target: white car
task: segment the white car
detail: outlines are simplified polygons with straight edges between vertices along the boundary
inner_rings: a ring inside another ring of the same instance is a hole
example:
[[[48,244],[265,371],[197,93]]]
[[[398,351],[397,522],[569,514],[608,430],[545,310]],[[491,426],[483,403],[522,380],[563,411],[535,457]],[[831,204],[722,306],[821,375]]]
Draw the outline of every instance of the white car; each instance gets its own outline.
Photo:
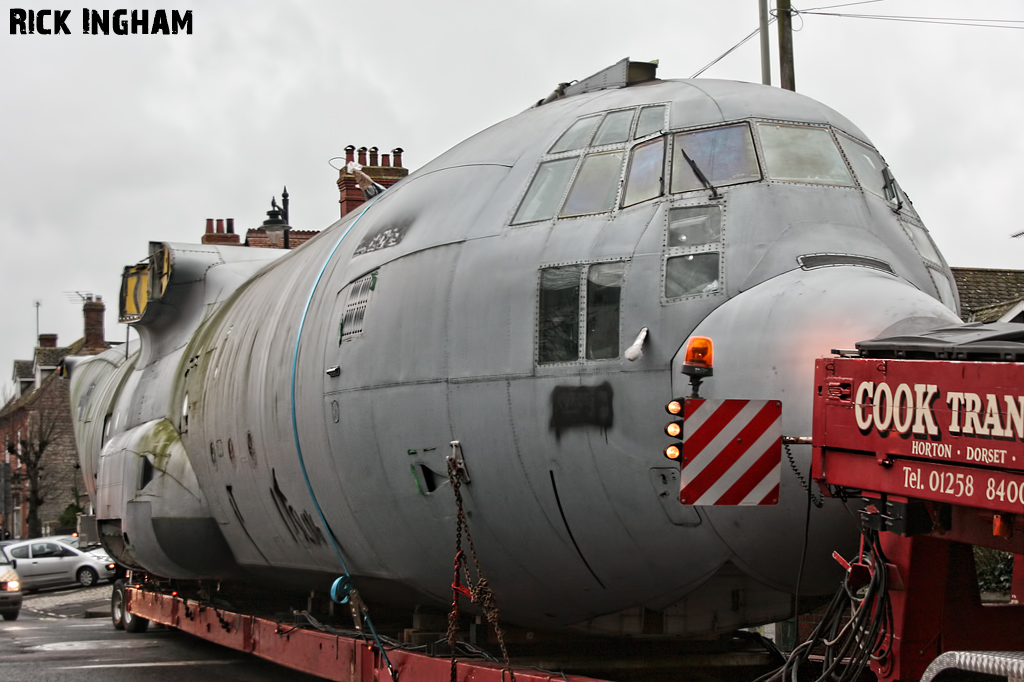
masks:
[[[56,541],[42,538],[8,545],[2,549],[7,558],[16,563],[16,568],[21,580],[22,590],[33,591],[42,588],[78,583],[84,587],[96,586],[100,580],[112,580],[115,574],[116,564],[100,549],[83,551]]]

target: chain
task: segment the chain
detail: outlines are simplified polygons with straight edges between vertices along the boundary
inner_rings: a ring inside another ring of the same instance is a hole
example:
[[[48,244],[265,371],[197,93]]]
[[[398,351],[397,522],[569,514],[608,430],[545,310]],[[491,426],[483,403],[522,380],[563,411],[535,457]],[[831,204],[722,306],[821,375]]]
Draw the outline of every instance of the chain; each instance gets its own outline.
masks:
[[[459,599],[460,594],[468,597],[483,610],[486,618],[495,631],[505,665],[509,672],[511,680],[515,682],[502,630],[499,623],[499,613],[495,596],[481,570],[479,560],[466,519],[461,491],[462,480],[458,470],[458,464],[454,457],[448,457],[448,475],[455,497],[457,509],[456,540],[456,553],[454,562],[453,597],[452,611],[449,615],[449,624],[447,637],[451,652],[451,682],[456,682],[456,645],[458,641]],[[478,579],[474,585],[462,545],[463,528]],[[460,582],[460,566],[465,577],[465,585]]]
[[[790,449],[789,444],[784,442],[783,445],[791,468],[797,477],[801,485],[807,493],[814,505],[818,508],[823,508],[823,497],[816,497],[813,492],[808,481],[802,474],[796,464],[795,459]]]

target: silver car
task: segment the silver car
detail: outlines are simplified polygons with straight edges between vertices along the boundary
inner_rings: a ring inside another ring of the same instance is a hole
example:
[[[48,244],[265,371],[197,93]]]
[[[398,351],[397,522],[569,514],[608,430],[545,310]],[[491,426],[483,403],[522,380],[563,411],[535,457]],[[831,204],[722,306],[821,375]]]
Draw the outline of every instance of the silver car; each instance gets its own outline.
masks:
[[[43,538],[8,545],[2,548],[8,559],[16,562],[17,571],[20,576],[22,589],[32,591],[42,588],[77,583],[85,587],[95,586],[101,580],[112,580],[115,574],[116,565],[101,549],[87,550],[83,551],[59,542]]]

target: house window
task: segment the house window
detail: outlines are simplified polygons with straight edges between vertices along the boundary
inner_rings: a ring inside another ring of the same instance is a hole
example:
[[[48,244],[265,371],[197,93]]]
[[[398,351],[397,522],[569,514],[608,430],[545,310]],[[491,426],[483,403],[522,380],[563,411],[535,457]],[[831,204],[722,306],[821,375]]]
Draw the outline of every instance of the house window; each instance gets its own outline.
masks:
[[[538,315],[538,363],[544,364],[619,358],[620,301],[625,262],[613,262],[553,267],[541,270]]]

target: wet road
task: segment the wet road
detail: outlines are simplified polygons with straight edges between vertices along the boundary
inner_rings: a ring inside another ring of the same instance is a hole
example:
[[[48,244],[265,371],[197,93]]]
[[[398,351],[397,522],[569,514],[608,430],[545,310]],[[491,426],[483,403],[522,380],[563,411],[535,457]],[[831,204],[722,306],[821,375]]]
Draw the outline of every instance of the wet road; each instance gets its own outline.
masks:
[[[179,682],[197,680],[226,680],[244,682],[279,680],[314,682],[318,679],[218,646],[179,632],[155,626],[144,634],[131,634],[114,630],[108,617],[84,617],[105,615],[108,611],[111,586],[105,585],[89,589],[52,590],[26,596],[20,616],[17,621],[0,621],[0,682]]]

